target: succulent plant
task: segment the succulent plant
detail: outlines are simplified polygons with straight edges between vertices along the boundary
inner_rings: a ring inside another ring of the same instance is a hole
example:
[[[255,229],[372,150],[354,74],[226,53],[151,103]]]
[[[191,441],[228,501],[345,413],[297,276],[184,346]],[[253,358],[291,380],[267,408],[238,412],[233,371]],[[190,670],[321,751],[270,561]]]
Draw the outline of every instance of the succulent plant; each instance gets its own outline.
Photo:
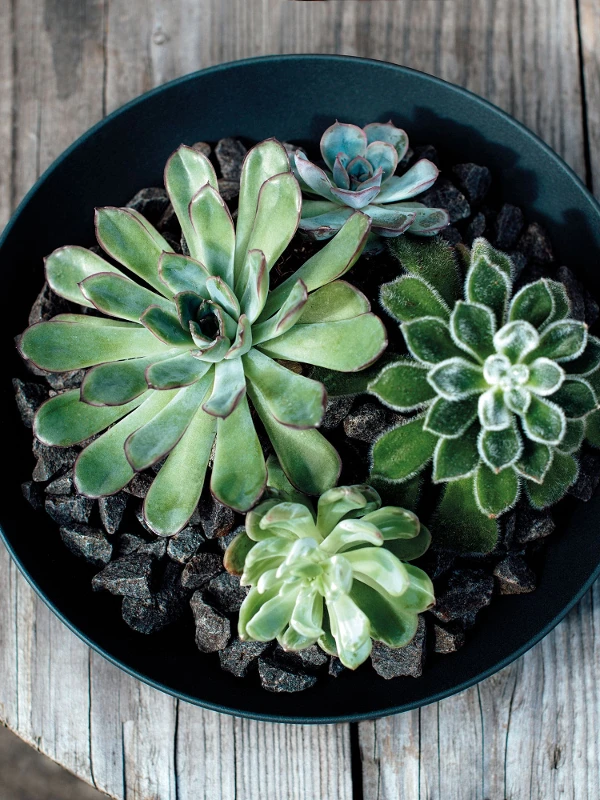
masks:
[[[213,448],[211,490],[221,502],[243,512],[252,506],[264,491],[267,470],[247,396],[292,482],[306,492],[319,493],[336,484],[340,457],[316,428],[323,414],[326,397],[323,386],[284,366],[279,360],[298,361],[350,371],[362,369],[377,358],[386,345],[385,329],[361,293],[339,278],[357,261],[368,234],[371,220],[361,213],[354,214],[332,240],[275,289],[269,292],[269,272],[296,232],[302,198],[283,146],[269,139],[250,150],[243,167],[236,227],[217,189],[217,179],[209,159],[192,148],[181,146],[166,164],[165,183],[191,255],[178,255],[143,216],[129,208],[101,208],[96,211],[97,240],[106,253],[137,277],[137,281],[83,246],[59,248],[46,259],[46,277],[53,291],[88,308],[93,313],[61,315],[26,329],[19,346],[24,357],[50,372],[89,368],[80,390],[68,391],[51,399],[37,412],[34,434],[46,444],[66,446],[86,440],[109,428],[82,451],[75,466],[75,483],[80,493],[95,498],[123,489],[135,473],[165,459],[146,497],[144,511],[148,525],[159,535],[172,535],[185,525],[198,501]]]
[[[386,365],[368,389],[391,409],[419,412],[383,435],[374,443],[372,473],[389,481],[405,482],[433,460],[433,482],[448,484],[438,512],[438,526],[464,527],[492,543],[496,525],[492,521],[515,504],[523,486],[532,506],[542,508],[558,502],[578,476],[577,454],[585,435],[586,419],[599,405],[593,384],[600,373],[600,340],[588,334],[586,323],[571,318],[569,300],[562,284],[545,278],[529,284],[513,294],[513,266],[509,258],[491,247],[483,238],[473,244],[464,287],[464,299],[459,299],[457,265],[448,261],[449,248],[437,241],[419,248],[407,243],[398,249],[406,274],[381,288],[381,305],[399,323],[410,355]]]
[[[401,176],[394,174],[408,149],[408,135],[391,123],[371,123],[362,128],[355,125],[336,122],[321,136],[320,149],[326,168],[321,168],[309,160],[304,151],[299,149],[294,152],[294,169],[304,192],[324,199],[304,199],[300,227],[316,239],[327,239],[334,235],[355,210],[360,209],[372,219],[372,236],[397,237],[407,231],[419,236],[432,236],[449,224],[448,213],[442,209],[430,208],[412,199],[433,185],[439,173],[438,168],[429,160],[421,159]]]
[[[225,556],[225,566],[235,574],[241,574],[241,584],[252,587],[242,605],[239,618],[239,635],[242,640],[269,641],[276,638],[286,651],[299,651],[316,643],[329,654],[338,656],[346,667],[355,669],[370,655],[373,638],[395,649],[408,645],[417,630],[418,614],[434,604],[433,585],[424,571],[404,561],[418,558],[429,546],[430,534],[411,511],[391,506],[383,507],[378,492],[366,485],[335,487],[320,495],[316,511],[308,498],[289,491],[270,491],[271,496],[247,514],[245,530],[229,546]]]

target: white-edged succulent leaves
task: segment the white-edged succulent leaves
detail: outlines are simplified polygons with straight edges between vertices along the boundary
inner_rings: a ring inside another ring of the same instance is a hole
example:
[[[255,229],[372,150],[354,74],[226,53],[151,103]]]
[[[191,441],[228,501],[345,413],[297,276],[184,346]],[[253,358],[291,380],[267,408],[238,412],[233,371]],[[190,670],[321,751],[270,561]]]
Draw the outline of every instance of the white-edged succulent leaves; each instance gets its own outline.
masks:
[[[370,385],[370,391],[395,410],[418,412],[408,422],[383,434],[373,448],[373,473],[390,481],[406,481],[433,460],[433,481],[448,484],[440,509],[455,513],[475,503],[481,515],[492,520],[514,505],[523,486],[533,507],[542,508],[559,501],[578,475],[577,454],[585,434],[586,418],[599,406],[594,386],[600,364],[600,340],[588,335],[586,323],[571,318],[567,294],[562,284],[544,278],[513,292],[513,265],[508,257],[492,248],[483,238],[473,244],[462,299],[458,299],[456,271],[428,270],[427,258],[415,259],[406,245],[406,259],[398,252],[406,272],[395,281],[382,287],[381,304],[399,322],[410,355],[386,366]],[[431,243],[432,252],[446,245]]]
[[[75,468],[75,482],[80,493],[93,497],[114,493],[124,487],[135,474],[167,457],[146,497],[144,511],[148,525],[159,535],[170,535],[184,527],[198,501],[212,453],[211,491],[221,502],[243,512],[256,503],[265,488],[266,468],[248,397],[291,481],[305,492],[318,494],[336,484],[340,457],[315,427],[321,422],[326,398],[323,386],[283,366],[278,359],[304,362],[340,370],[357,371],[374,361],[386,346],[385,330],[362,294],[339,278],[357,261],[369,233],[370,219],[359,212],[351,216],[336,237],[273,291],[269,292],[269,271],[295,235],[300,214],[301,192],[282,145],[269,139],[250,150],[243,166],[236,226],[217,188],[217,179],[210,161],[198,151],[182,145],[168,160],[164,181],[191,255],[178,255],[146,219],[131,209],[103,208],[96,211],[97,239],[103,250],[135,278],[83,247],[63,247],[46,259],[46,278],[55,293],[91,309],[92,314],[64,314],[28,328],[20,343],[22,355],[47,371],[64,371],[91,367],[80,388],[51,398],[39,411],[34,424],[37,437],[47,444],[67,447],[107,430],[82,451]]]
[[[246,531],[238,535],[229,546],[225,556],[226,567],[235,574],[241,574],[241,583],[252,588],[241,606],[238,631],[242,640],[269,641],[276,638],[285,650],[298,651],[317,643],[327,653],[338,656],[346,667],[355,669],[370,655],[373,638],[395,648],[406,646],[415,635],[419,614],[434,604],[433,585],[424,571],[405,562],[419,557],[428,547],[431,535],[414,514],[399,507],[382,507],[378,493],[367,485],[336,487],[321,495],[316,508],[304,495],[276,492],[246,515]]]
[[[320,150],[326,167],[321,168],[309,160],[304,151],[298,148],[293,155],[293,167],[305,194],[320,198],[303,200],[300,228],[317,239],[328,239],[336,233],[355,210],[360,209],[372,219],[372,237],[396,237],[408,230],[417,236],[432,236],[449,224],[448,213],[443,209],[429,208],[413,199],[433,185],[439,173],[438,168],[429,160],[421,159],[402,175],[397,175],[396,171],[408,149],[408,135],[390,123],[371,123],[362,128],[352,124],[336,122],[326,130],[321,139]]]

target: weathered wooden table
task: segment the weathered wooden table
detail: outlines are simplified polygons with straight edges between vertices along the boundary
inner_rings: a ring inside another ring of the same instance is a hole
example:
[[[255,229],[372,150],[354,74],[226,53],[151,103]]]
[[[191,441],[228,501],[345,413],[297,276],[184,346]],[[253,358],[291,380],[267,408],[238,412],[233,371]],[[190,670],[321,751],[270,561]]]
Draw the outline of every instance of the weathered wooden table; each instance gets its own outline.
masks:
[[[230,718],[180,703],[128,677],[88,649],[46,609],[0,547],[0,720],[37,748],[113,797],[132,799],[350,800],[357,799],[519,800],[523,798],[597,800],[600,796],[600,590],[598,584],[558,628],[527,655],[486,682],[439,704],[373,723],[314,727],[274,725]],[[0,224],[43,170],[72,141],[106,113],[148,89],[187,72],[216,63],[265,53],[336,52],[394,61],[441,76],[491,99],[540,134],[590,185],[600,191],[600,0],[345,0],[316,3],[261,0],[0,0]]]

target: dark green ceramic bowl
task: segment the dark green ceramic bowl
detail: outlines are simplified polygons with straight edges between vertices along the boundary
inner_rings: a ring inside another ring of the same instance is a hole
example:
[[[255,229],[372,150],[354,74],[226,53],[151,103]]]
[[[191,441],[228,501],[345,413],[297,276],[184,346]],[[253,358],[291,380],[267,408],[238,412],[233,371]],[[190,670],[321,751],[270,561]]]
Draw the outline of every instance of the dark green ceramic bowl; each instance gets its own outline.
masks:
[[[116,598],[90,591],[90,569],[67,553],[51,520],[21,499],[20,484],[31,476],[30,433],[20,424],[9,379],[23,372],[12,338],[26,327],[29,310],[43,280],[43,257],[62,244],[93,244],[93,210],[95,206],[124,204],[141,187],[161,184],[164,161],[179,144],[236,135],[257,141],[267,137],[316,143],[324,129],[336,119],[361,124],[391,118],[408,131],[412,141],[437,144],[454,162],[469,161],[488,165],[503,200],[523,207],[529,221],[541,221],[550,231],[557,255],[580,273],[599,296],[600,207],[565,163],[533,134],[497,108],[466,91],[410,69],[374,61],[334,56],[275,56],[238,62],[208,69],[163,86],[130,103],[91,129],[56,161],[25,198],[0,241],[0,260],[4,283],[1,320],[4,359],[1,400],[5,437],[4,472],[0,518],[4,540],[29,582],[52,609],[83,640],[122,669],[163,691],[214,710],[268,720],[317,723],[371,718],[418,707],[460,691],[504,667],[546,635],[582,596],[600,572],[600,499],[572,506],[544,556],[538,590],[529,595],[496,598],[459,653],[434,659],[420,679],[382,680],[369,666],[319,681],[315,688],[297,695],[272,695],[261,688],[256,677],[242,681],[220,670],[218,657],[197,652],[188,621],[149,638],[133,632],[122,622]]]

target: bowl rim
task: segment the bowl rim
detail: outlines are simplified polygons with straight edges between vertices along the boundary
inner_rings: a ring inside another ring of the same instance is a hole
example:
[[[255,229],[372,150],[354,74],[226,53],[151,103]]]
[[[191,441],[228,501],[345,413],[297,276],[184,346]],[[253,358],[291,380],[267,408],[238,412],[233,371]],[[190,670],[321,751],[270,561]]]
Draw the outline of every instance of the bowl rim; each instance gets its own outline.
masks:
[[[375,711],[351,713],[317,718],[309,716],[286,716],[242,710],[205,700],[174,689],[127,665],[90,638],[65,615],[49,598],[29,573],[22,560],[17,554],[1,525],[0,536],[24,578],[46,605],[81,641],[118,668],[155,689],[193,705],[229,715],[262,721],[289,724],[334,724],[378,719],[429,705],[464,691],[503,669],[519,658],[543,639],[585,595],[600,576],[600,562],[590,576],[571,599],[553,619],[521,646],[490,667],[449,688],[428,696],[425,701],[415,700]],[[419,70],[377,59],[335,54],[304,54],[264,55],[226,62],[189,73],[145,92],[119,107],[90,127],[60,154],[48,167],[25,195],[11,216],[0,236],[0,251],[18,218],[45,181],[79,146],[93,136],[113,119],[143,103],[147,99],[175,86],[196,80],[198,77],[267,62],[278,63],[297,61],[316,61],[333,63],[348,62],[368,63],[405,75],[418,75],[420,79],[450,91],[496,113],[544,152],[554,163],[555,167],[565,173],[583,192],[600,217],[600,204],[574,170],[539,136],[498,106],[465,88]]]

